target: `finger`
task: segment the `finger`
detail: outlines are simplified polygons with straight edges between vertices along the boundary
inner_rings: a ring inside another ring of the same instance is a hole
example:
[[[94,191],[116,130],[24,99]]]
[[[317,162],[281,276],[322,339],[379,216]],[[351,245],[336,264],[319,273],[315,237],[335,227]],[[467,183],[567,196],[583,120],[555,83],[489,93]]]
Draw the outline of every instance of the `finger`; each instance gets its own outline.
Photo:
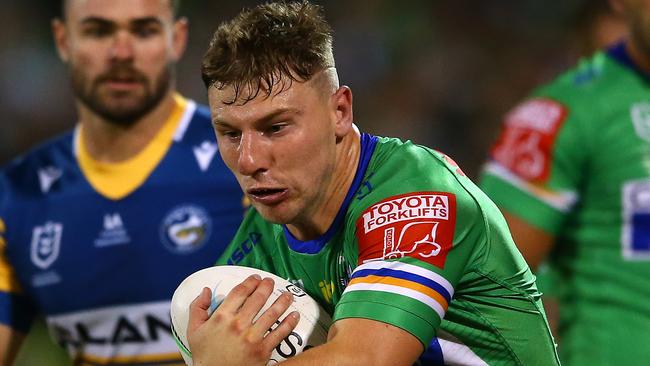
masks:
[[[209,317],[207,311],[210,305],[211,301],[211,291],[208,287],[204,287],[201,292],[191,303],[189,309],[189,316],[187,334],[189,338],[189,333],[191,333],[199,327],[206,322]]]
[[[288,292],[284,292],[281,296],[277,298],[273,304],[256,320],[251,330],[255,334],[262,336],[269,330],[289,307],[293,301],[293,295]]]
[[[265,337],[263,341],[262,346],[268,353],[272,352],[274,348],[278,346],[282,340],[289,336],[298,324],[300,319],[300,315],[297,311],[293,311],[279,324],[277,328],[272,331]]]
[[[232,313],[236,313],[249,296],[253,293],[261,281],[261,277],[256,274],[250,276],[236,286],[230,291],[217,311],[222,311]]]
[[[239,312],[241,320],[250,324],[266,303],[274,288],[274,281],[269,278],[264,278],[255,290],[246,300]]]

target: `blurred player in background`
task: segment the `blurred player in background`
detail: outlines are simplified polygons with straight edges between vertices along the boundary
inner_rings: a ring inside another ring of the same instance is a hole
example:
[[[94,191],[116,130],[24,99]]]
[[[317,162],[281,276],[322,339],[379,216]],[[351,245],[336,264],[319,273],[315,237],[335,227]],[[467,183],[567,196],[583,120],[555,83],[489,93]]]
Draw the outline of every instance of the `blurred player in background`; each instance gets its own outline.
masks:
[[[51,23],[59,55],[69,68],[79,120],[74,130],[43,145],[10,163],[0,173],[0,365],[10,365],[35,315],[42,314],[55,341],[65,347],[76,364],[183,364],[169,328],[169,302],[174,289],[188,274],[212,264],[234,234],[243,214],[241,189],[219,157],[207,109],[175,92],[175,66],[186,46],[188,26],[186,19],[176,17],[177,0],[67,0],[62,3],[63,16]]]
[[[218,28],[202,65],[221,155],[254,205],[219,263],[251,266],[270,271],[299,284],[335,317],[327,343],[293,357],[285,364],[411,365],[419,359],[425,364],[491,364],[556,365],[557,358],[533,276],[512,241],[506,225],[496,206],[478,189],[446,155],[422,146],[359,132],[353,122],[351,89],[339,85],[332,49],[332,30],[321,14],[322,9],[307,2],[286,4],[278,2],[249,9]],[[250,321],[270,294],[269,282],[251,277],[230,293],[211,318],[206,319],[211,296],[208,288],[191,306],[189,344],[196,364],[265,365],[276,342],[291,330],[297,319],[290,317],[266,337],[267,328]]]
[[[647,341],[650,337],[650,285],[650,129],[650,1],[612,0],[611,7],[627,23],[629,35],[626,39],[587,59],[549,84],[541,87],[505,117],[503,133],[493,149],[481,183],[482,187],[503,210],[517,244],[534,271],[546,260],[549,271],[543,275],[543,284],[559,301],[559,336],[561,361],[567,365],[646,365],[650,356]]]

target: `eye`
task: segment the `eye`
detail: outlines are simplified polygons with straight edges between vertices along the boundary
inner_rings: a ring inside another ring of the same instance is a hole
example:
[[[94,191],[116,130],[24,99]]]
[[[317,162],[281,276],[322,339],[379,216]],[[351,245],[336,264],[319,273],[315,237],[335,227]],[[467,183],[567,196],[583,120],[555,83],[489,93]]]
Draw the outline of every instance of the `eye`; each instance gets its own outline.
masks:
[[[283,123],[277,123],[272,125],[268,128],[266,132],[269,134],[276,134],[281,132],[287,127],[287,123],[281,122]]]
[[[241,134],[239,131],[231,130],[218,130],[217,133],[231,141],[236,141],[240,139]]]
[[[155,25],[151,24],[149,25],[145,25],[137,27],[132,30],[133,34],[139,38],[149,38],[156,35],[160,33],[160,28]]]
[[[82,32],[83,35],[92,38],[101,38],[109,36],[112,32],[112,28],[108,26],[96,25],[92,26],[89,26],[84,28]]]

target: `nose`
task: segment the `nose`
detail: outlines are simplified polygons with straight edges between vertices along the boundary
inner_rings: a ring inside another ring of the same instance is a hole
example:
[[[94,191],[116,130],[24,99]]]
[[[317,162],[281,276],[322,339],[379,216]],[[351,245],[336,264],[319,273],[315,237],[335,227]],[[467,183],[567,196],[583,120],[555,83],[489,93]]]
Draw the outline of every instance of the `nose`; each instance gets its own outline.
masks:
[[[115,33],[114,38],[112,42],[110,50],[110,54],[111,60],[118,61],[129,61],[133,59],[134,55],[133,41],[131,36],[128,32],[124,31],[119,31]]]
[[[269,156],[265,143],[259,134],[255,132],[250,132],[248,133],[242,133],[239,147],[238,164],[238,172],[243,175],[252,177],[265,171],[268,170]]]

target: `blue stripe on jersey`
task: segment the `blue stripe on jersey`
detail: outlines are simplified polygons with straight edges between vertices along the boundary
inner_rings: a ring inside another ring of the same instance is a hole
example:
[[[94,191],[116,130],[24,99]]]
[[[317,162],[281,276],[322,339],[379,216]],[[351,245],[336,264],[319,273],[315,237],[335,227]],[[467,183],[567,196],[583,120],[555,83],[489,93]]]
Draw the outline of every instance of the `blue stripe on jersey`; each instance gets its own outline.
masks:
[[[294,251],[305,254],[316,254],[328,243],[337,231],[344,218],[350,203],[363,181],[365,174],[376,145],[378,137],[365,133],[361,133],[361,148],[359,162],[353,182],[342,205],[341,206],[333,223],[324,235],[318,238],[308,241],[300,241],[291,234],[285,224],[283,227],[289,247]]]
[[[429,346],[421,355],[418,360],[420,365],[434,366],[441,365],[439,366],[445,365],[444,360],[443,353],[440,345],[438,341],[437,337],[434,337]]]
[[[445,288],[436,282],[428,278],[419,275],[404,271],[383,268],[381,269],[367,269],[355,271],[351,277],[351,279],[373,275],[383,277],[390,277],[408,280],[429,287],[444,297],[448,304],[451,300],[451,296]]]
[[[650,80],[650,74],[642,70],[632,58],[629,54],[626,48],[626,41],[620,41],[607,49],[606,54],[623,65],[629,68],[642,77],[647,81]]]

